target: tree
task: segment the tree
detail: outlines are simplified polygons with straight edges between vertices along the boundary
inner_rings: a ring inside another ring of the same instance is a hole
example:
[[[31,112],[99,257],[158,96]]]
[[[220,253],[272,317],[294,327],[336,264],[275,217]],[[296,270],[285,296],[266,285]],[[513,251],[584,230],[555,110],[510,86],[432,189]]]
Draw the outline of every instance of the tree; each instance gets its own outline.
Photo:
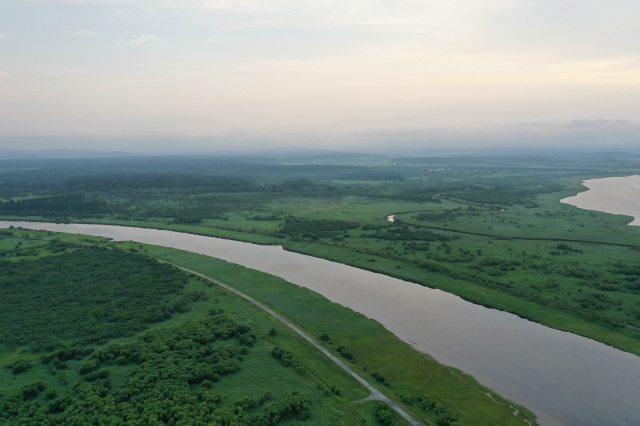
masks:
[[[22,359],[20,359],[10,366],[14,375],[20,374],[25,372],[29,369],[31,368],[31,364]]]

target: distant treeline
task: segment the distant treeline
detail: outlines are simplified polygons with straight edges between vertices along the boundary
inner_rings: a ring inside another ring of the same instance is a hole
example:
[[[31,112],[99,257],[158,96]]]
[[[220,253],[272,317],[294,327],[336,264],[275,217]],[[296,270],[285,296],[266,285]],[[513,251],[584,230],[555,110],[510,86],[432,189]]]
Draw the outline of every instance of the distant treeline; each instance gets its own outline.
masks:
[[[10,200],[6,202],[0,203],[0,214],[22,216],[67,216],[74,215],[103,214],[111,212],[111,210],[105,201],[92,199],[87,200],[85,196],[81,194],[66,194],[68,195],[50,196],[26,199],[16,201]]]
[[[475,165],[491,166],[502,165],[555,165],[566,164],[566,160],[559,158],[532,156],[484,156],[479,155],[475,156],[454,156],[420,157],[401,157],[392,159],[391,162],[396,164],[419,165],[446,166]]]
[[[543,166],[551,167],[566,166],[579,166],[608,163],[609,164],[626,163],[639,160],[640,155],[621,152],[609,152],[581,153],[576,152],[572,153],[548,153],[525,155],[464,155],[409,157],[400,157],[391,159],[390,164],[445,166],[479,166],[488,167],[502,166],[513,167],[526,166],[530,167]]]
[[[230,176],[205,176],[170,174],[141,174],[128,173],[124,174],[108,174],[71,178],[65,182],[65,189],[71,191],[99,191],[103,192],[127,190],[162,189],[178,189],[182,191],[219,192],[223,193],[256,191],[259,187],[254,183],[246,179]]]
[[[230,157],[187,157],[173,156],[164,157],[69,160],[19,160],[8,162],[0,160],[1,177],[0,182],[0,197],[12,196],[31,191],[36,192],[47,190],[61,191],[68,186],[69,182],[77,182],[89,177],[100,180],[109,175],[114,176],[144,175],[213,176],[241,178],[257,184],[275,184],[299,178],[311,180],[315,182],[335,179],[346,180],[400,180],[405,174],[398,168],[383,166],[330,165],[322,164],[280,164],[275,159],[254,159]]]

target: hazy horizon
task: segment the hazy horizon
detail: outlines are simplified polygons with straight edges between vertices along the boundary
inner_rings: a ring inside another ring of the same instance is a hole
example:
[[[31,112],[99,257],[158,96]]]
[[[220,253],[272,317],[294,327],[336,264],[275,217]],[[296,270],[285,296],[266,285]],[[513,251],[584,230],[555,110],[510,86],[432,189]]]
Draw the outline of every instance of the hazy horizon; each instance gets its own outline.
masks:
[[[0,146],[7,148],[44,149],[101,149],[170,152],[177,142],[186,151],[221,150],[231,144],[238,149],[268,149],[285,146],[340,149],[379,150],[390,144],[402,149],[463,147],[566,147],[591,150],[597,147],[632,147],[640,141],[640,52],[638,48],[640,3],[628,0],[605,4],[594,0],[554,2],[550,1],[495,0],[480,3],[469,0],[417,2],[412,0],[388,2],[373,0],[303,2],[287,0],[4,0],[0,17]]]
[[[492,150],[505,151],[571,151],[580,152],[621,151],[640,153],[640,126],[627,122],[611,122],[603,120],[563,123],[532,123],[500,128],[387,130],[379,129],[354,133],[332,133],[271,135],[243,132],[215,135],[150,134],[96,135],[37,135],[33,134],[13,135],[0,135],[0,148],[32,150],[63,149],[75,150],[90,149],[104,151],[120,151],[145,154],[185,154],[203,152],[246,152],[301,149],[322,149],[342,151],[381,153],[386,152],[455,152]]]

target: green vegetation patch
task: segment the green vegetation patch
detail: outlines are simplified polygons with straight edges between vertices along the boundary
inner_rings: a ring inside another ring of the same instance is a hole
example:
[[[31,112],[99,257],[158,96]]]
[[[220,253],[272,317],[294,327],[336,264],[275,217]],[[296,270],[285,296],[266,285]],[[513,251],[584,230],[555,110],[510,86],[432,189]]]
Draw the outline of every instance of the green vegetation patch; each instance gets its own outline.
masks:
[[[142,248],[139,244],[122,251],[104,239],[13,229],[3,233],[0,242],[6,246],[13,270],[11,278],[25,283],[47,267],[55,269],[60,280],[75,279],[79,268],[103,270],[99,273],[82,272],[84,283],[91,292],[104,294],[99,287],[114,284],[103,279],[104,269],[94,257],[108,264],[113,280],[132,278],[111,291],[119,294],[129,286],[143,285],[148,288],[145,302],[123,306],[119,315],[131,318],[148,307],[149,314],[155,306],[163,319],[153,324],[141,323],[138,331],[128,330],[115,338],[95,342],[86,337],[85,317],[93,315],[103,305],[90,303],[85,309],[73,309],[66,313],[68,330],[56,344],[38,345],[42,352],[36,353],[23,346],[0,345],[0,425],[29,424],[47,425],[70,424],[125,424],[135,425],[160,424],[275,425],[279,423],[317,425],[331,424],[347,426],[371,417],[368,404],[350,404],[367,393],[354,381],[299,337],[254,306],[216,286],[188,276],[172,267],[135,253]],[[26,331],[32,317],[40,318],[55,302],[33,304],[28,316],[14,318]],[[283,346],[296,365],[285,365],[273,356],[274,347]],[[39,324],[28,332],[35,339],[46,342],[51,330]],[[160,283],[159,277],[176,282],[177,292],[169,294],[166,303],[151,293],[168,293],[172,289]],[[26,245],[31,246],[41,266],[34,269],[35,262],[16,255]],[[186,295],[192,299],[188,309],[171,309]],[[162,314],[166,305],[170,316]],[[74,288],[67,296],[74,297]],[[86,244],[106,247],[101,249]]]
[[[256,337],[249,326],[237,323],[226,315],[218,315],[198,321],[189,321],[178,326],[151,331],[142,335],[133,343],[108,346],[92,354],[78,368],[79,376],[70,393],[59,395],[55,387],[48,388],[44,382],[34,382],[22,387],[0,403],[1,420],[19,425],[28,422],[41,425],[82,424],[157,425],[161,424],[276,425],[289,418],[306,419],[310,416],[309,401],[298,391],[289,392],[276,399],[268,394],[256,399],[246,398],[228,403],[218,390],[218,383],[226,377],[240,372],[242,363]],[[111,373],[127,367],[130,371],[122,386],[114,386]],[[42,359],[54,370],[58,370],[66,358],[61,359],[59,353]]]
[[[58,215],[78,215],[106,213],[109,209],[106,202],[99,200],[87,200],[83,194],[66,194],[39,198],[32,198],[13,201],[0,202],[0,214],[32,216],[53,214]]]
[[[284,237],[288,236],[294,239],[306,239],[315,241],[321,238],[327,238],[331,237],[336,238],[350,230],[359,228],[360,224],[353,222],[349,222],[338,220],[315,220],[291,217],[287,217],[284,224],[279,231],[278,236]]]
[[[0,298],[3,302],[3,313],[0,317],[0,344],[10,348],[27,345],[33,350],[50,350],[65,342],[97,343],[116,337],[129,336],[142,330],[148,324],[166,319],[176,312],[183,312],[200,295],[180,293],[188,279],[175,268],[140,255],[96,247],[82,247],[59,255],[17,262],[0,261]]]

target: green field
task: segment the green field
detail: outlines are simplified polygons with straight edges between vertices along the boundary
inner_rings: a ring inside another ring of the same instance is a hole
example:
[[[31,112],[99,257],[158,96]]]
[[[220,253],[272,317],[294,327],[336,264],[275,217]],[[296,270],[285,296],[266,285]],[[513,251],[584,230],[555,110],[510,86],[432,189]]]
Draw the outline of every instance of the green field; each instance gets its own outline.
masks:
[[[458,424],[491,425],[523,424],[523,419],[512,414],[514,407],[531,420],[533,416],[521,407],[507,403],[467,376],[411,349],[374,321],[275,277],[208,257],[165,248],[131,243],[114,243],[98,238],[14,229],[2,230],[0,245],[5,260],[0,261],[0,287],[4,308],[0,341],[0,424],[216,424],[220,425],[331,424],[403,424],[403,420],[381,403],[366,401],[367,391],[317,350],[272,317],[237,296],[205,280],[188,275],[156,259],[186,267],[223,281],[269,305],[345,360],[355,370],[425,424],[452,425]]]

